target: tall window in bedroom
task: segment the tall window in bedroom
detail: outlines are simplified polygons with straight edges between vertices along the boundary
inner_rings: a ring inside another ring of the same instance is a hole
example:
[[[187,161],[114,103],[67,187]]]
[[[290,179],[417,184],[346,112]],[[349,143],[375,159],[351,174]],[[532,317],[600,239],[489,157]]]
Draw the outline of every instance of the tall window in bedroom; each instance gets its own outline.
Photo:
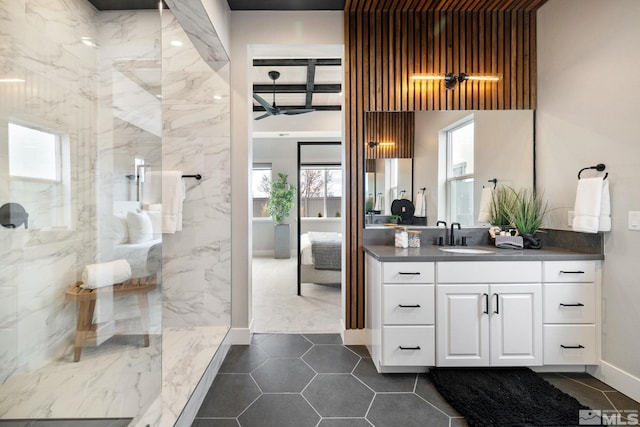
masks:
[[[267,206],[270,194],[270,184],[272,177],[272,163],[254,163],[252,171],[252,187],[253,209],[253,218],[269,217],[267,210]]]
[[[473,197],[474,175],[474,125],[473,116],[468,119],[460,122],[445,130],[446,134],[446,157],[447,167],[446,186],[448,218],[450,222],[458,222],[462,225],[473,225]]]
[[[302,217],[314,217],[318,218],[337,217],[341,217],[342,179],[342,172],[340,164],[332,165],[305,165],[301,166],[299,183],[300,199],[300,209]]]

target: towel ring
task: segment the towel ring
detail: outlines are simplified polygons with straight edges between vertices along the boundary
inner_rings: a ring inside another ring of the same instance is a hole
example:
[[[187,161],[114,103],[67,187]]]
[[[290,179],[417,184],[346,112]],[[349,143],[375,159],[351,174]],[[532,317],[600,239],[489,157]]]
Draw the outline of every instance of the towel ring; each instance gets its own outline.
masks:
[[[594,166],[586,167],[581,169],[578,174],[578,179],[581,179],[581,173],[586,170],[593,169],[598,171],[599,172],[605,171],[606,165],[601,163]],[[607,178],[608,176],[608,171],[603,178],[603,180]]]

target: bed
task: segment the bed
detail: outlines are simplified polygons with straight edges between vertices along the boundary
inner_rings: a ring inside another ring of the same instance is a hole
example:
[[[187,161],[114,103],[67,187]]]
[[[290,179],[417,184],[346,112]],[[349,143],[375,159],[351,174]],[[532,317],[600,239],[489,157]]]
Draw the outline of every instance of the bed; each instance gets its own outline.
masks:
[[[342,237],[340,233],[328,232],[309,232],[301,234],[300,245],[300,264],[301,272],[300,283],[312,283],[325,285],[340,286],[342,279],[341,267],[342,261]]]

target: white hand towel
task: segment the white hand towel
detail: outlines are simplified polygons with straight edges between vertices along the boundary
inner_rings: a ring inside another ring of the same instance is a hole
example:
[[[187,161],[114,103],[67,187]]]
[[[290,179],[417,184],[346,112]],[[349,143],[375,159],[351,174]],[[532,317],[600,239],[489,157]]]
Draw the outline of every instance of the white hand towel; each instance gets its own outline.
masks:
[[[183,204],[186,192],[185,186],[181,171],[167,171],[162,173],[162,233],[174,233],[182,230],[182,222]]]
[[[381,211],[382,209],[382,194],[380,193],[378,193],[376,197],[375,202],[374,211]]]
[[[491,218],[493,192],[492,188],[487,187],[482,190],[477,221],[480,223],[489,223]]]
[[[585,178],[579,179],[576,194],[576,198],[574,208],[574,216],[572,226],[573,230],[576,231],[591,233],[597,233],[599,226],[599,222],[601,210],[603,190],[603,180],[600,176],[593,178]]]
[[[611,220],[610,213],[611,215],[610,198],[609,183],[608,179],[604,179],[603,181],[601,202],[601,206],[599,220],[599,226],[598,231],[611,231]]]
[[[417,217],[426,217],[426,200],[424,192],[420,192],[416,194],[415,211],[414,216]]]
[[[132,277],[130,264],[125,259],[121,259],[110,262],[86,265],[82,273],[82,283],[81,287],[85,289],[95,289],[108,286],[126,281]]]

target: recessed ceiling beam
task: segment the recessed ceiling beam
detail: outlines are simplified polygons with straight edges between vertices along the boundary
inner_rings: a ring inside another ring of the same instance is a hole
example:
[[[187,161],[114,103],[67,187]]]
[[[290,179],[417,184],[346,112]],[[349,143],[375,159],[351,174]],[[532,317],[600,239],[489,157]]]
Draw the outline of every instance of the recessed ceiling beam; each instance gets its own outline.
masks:
[[[311,108],[312,100],[313,96],[315,75],[316,65],[316,59],[310,59],[307,68],[307,76],[306,91],[305,108]]]
[[[276,93],[303,93],[307,92],[307,84],[276,84],[275,89]],[[313,89],[313,93],[341,93],[341,84],[314,84]],[[272,93],[274,86],[271,84],[253,84],[253,93]]]
[[[317,111],[341,111],[341,105],[313,105],[308,108],[312,108]],[[299,105],[292,105],[286,106],[278,105],[278,109],[279,108],[283,110],[288,109],[295,109],[306,108]],[[253,105],[253,112],[263,112],[266,110],[262,106],[258,105]]]
[[[275,59],[271,58],[269,59],[253,59],[253,66],[308,66],[311,60],[315,60],[316,66],[340,66],[342,62],[340,58],[317,58],[311,59],[295,58],[291,58]]]

